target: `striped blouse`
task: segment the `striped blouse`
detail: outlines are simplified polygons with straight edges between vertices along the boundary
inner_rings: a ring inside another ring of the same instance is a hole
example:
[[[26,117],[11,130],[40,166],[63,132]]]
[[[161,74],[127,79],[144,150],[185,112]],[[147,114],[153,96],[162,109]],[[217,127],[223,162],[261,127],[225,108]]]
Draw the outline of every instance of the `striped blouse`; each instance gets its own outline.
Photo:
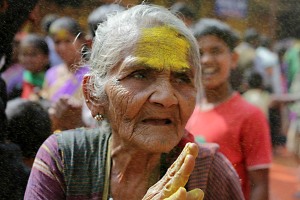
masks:
[[[26,190],[24,199],[53,199],[57,200],[62,199],[78,199],[82,200],[87,199],[102,199],[102,191],[88,190],[91,193],[84,193],[80,194],[80,190],[76,193],[70,194],[67,188],[73,188],[67,183],[72,183],[72,179],[65,168],[69,168],[73,166],[73,159],[76,155],[83,155],[77,152],[71,155],[70,159],[65,159],[64,151],[58,141],[59,134],[65,134],[62,131],[62,133],[51,135],[40,148],[35,159]],[[232,165],[222,154],[218,152],[218,145],[214,144],[201,144],[195,166],[193,171],[186,186],[187,190],[190,190],[196,188],[201,188],[205,194],[204,200],[244,200],[238,176]],[[179,152],[166,155],[166,170],[177,157],[184,145],[188,141],[186,137],[176,148],[179,148]],[[76,135],[83,134],[82,131],[73,131],[70,135]],[[88,166],[93,166],[88,163],[84,163]],[[94,169],[87,169],[88,172]],[[96,142],[90,144],[96,145]],[[95,163],[94,159],[92,162]]]

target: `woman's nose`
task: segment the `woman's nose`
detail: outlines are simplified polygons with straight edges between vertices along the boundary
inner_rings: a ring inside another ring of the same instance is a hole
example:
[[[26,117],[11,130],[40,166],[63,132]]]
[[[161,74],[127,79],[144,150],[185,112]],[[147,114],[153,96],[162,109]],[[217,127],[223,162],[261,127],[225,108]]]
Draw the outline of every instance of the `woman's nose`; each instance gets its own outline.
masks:
[[[209,62],[212,58],[212,55],[208,53],[203,53],[202,55],[201,53],[200,59],[201,63],[205,63]]]
[[[174,105],[178,104],[178,99],[175,93],[175,89],[171,84],[169,81],[165,81],[155,85],[155,89],[153,93],[151,95],[149,100],[151,103],[158,104],[164,107],[170,107]]]

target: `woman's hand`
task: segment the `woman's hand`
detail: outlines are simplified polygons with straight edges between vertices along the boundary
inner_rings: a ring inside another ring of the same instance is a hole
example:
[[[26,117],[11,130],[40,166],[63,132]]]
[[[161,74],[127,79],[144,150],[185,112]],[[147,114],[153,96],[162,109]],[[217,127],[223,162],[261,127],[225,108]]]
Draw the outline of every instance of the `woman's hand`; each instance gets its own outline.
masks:
[[[84,124],[82,120],[82,102],[79,101],[68,96],[63,96],[55,103],[50,107],[49,112],[50,117],[52,122],[52,127],[53,131],[60,130],[66,130],[84,126]]]
[[[195,189],[190,191],[186,191],[184,187],[186,184],[190,175],[193,170],[195,164],[195,160],[198,154],[198,150],[199,150],[197,145],[193,143],[186,143],[185,147],[177,159],[170,167],[164,177],[149,189],[143,199],[144,200],[159,200],[163,199],[170,200],[202,200],[204,196],[204,192],[200,189]]]

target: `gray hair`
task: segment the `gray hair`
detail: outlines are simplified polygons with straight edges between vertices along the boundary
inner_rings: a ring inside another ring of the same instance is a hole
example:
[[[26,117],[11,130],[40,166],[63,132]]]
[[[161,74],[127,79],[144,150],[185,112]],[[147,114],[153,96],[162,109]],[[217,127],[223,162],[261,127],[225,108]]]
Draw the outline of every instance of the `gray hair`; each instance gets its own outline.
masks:
[[[143,29],[146,28],[162,26],[166,25],[174,29],[186,39],[190,45],[189,50],[189,60],[191,65],[196,68],[195,82],[198,92],[201,90],[200,77],[201,70],[200,69],[200,61],[199,48],[197,42],[192,33],[180,19],[171,13],[168,9],[154,5],[141,4],[130,8],[127,10],[120,12],[113,16],[108,16],[107,21],[99,25],[96,31],[91,54],[90,63],[91,70],[90,71],[91,78],[90,84],[94,90],[92,96],[101,98],[104,93],[104,86],[107,81],[107,74],[111,69],[122,61],[127,56],[129,52],[132,52],[140,37]]]

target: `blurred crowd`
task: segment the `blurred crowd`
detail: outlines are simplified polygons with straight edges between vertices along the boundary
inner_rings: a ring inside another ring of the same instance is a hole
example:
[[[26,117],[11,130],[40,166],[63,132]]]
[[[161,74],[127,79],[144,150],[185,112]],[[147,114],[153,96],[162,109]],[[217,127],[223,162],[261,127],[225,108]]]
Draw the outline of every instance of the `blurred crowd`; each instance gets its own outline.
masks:
[[[126,9],[125,7],[115,4],[103,5],[91,12],[88,18],[88,32],[84,33],[83,29],[75,19],[69,16],[60,16],[56,14],[47,14],[41,21],[39,33],[24,32],[20,26],[12,41],[12,48],[11,61],[1,75],[6,85],[6,91],[7,105],[5,105],[6,125],[1,131],[1,169],[0,174],[18,163],[18,167],[14,174],[19,176],[20,180],[15,186],[20,188],[19,193],[14,193],[15,197],[9,199],[19,199],[24,193],[28,177],[36,154],[40,146],[52,133],[80,127],[96,127],[98,122],[92,117],[83,99],[81,85],[83,77],[89,70],[89,54],[97,26],[106,20],[106,16]],[[273,150],[280,146],[285,146],[299,158],[300,154],[300,106],[300,38],[289,38],[285,40],[277,41],[262,34],[253,28],[249,28],[239,36],[239,44],[232,50],[239,55],[236,66],[231,68],[229,80],[233,90],[237,91],[245,100],[259,108],[267,120],[270,130],[270,137]],[[194,29],[201,19],[197,19],[195,11],[187,5],[181,3],[172,5],[171,10],[181,18],[190,29]],[[8,197],[14,189],[8,189],[2,198]],[[197,142],[205,142],[205,139],[198,137]]]

